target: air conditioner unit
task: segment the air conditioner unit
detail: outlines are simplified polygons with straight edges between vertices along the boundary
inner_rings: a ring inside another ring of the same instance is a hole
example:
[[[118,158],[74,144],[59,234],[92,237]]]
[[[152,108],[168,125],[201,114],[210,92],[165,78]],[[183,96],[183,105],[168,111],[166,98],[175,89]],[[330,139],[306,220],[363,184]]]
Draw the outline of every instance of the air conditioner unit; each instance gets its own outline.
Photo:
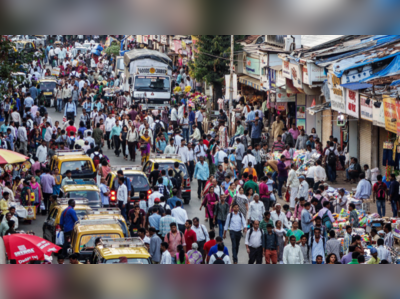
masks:
[[[285,42],[285,51],[291,51],[292,45],[294,41],[294,39],[290,37],[286,37],[284,38]]]

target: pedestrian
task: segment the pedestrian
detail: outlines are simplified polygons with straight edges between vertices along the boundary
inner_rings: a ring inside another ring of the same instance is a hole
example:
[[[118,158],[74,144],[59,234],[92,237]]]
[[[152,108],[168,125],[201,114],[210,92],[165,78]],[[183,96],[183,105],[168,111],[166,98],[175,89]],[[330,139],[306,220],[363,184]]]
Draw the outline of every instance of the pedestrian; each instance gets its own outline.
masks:
[[[325,238],[321,237],[321,229],[317,227],[315,228],[314,229],[314,235],[311,239],[309,250],[311,251],[312,263],[313,264],[317,264],[317,257],[320,256],[325,256],[326,247],[325,244]]]
[[[282,200],[282,188],[284,184],[284,182],[288,180],[288,172],[289,166],[287,166],[285,165],[286,157],[283,155],[282,154],[280,161],[277,166],[278,166],[278,183],[279,181],[278,188],[278,195]]]
[[[306,236],[307,240],[309,239],[310,230],[312,225],[313,225],[312,216],[310,213],[311,206],[310,202],[306,202],[305,204],[304,202],[304,209],[302,209],[301,214],[301,228],[305,236]]]
[[[170,251],[169,253],[168,248],[169,246],[167,242],[162,242],[160,247],[161,249],[161,254],[162,252],[160,264],[172,264],[172,261]]]
[[[257,193],[253,195],[253,201],[250,203],[249,208],[249,224],[252,226],[254,222],[254,221],[258,221],[260,224],[260,222],[263,218],[264,212],[265,214],[265,209],[264,204],[260,201],[259,200],[259,196]]]
[[[227,231],[229,230],[231,240],[232,244],[232,251],[234,265],[238,263],[238,255],[241,237],[242,237],[242,229],[245,234],[247,231],[247,226],[245,221],[245,217],[239,212],[239,206],[240,205],[236,204],[232,206],[232,212],[228,215],[225,226],[223,238],[225,239]]]
[[[192,220],[188,219],[185,224],[185,227],[186,229],[184,234],[186,243],[186,250],[188,251],[192,249],[192,244],[196,242],[197,242],[197,234],[192,230],[192,226],[193,224]]]
[[[304,262],[303,254],[301,249],[300,246],[296,244],[296,237],[293,235],[289,237],[290,244],[289,244],[284,248],[283,255],[283,264],[303,264]]]
[[[386,207],[386,198],[387,186],[386,184],[382,182],[382,175],[377,175],[377,182],[374,184],[373,189],[373,198],[376,202],[378,214],[379,214],[380,218],[385,217]]]
[[[53,193],[53,188],[55,185],[55,181],[54,177],[50,174],[50,169],[46,167],[45,171],[45,175],[44,173],[41,178],[41,183],[45,208],[45,209],[46,210],[42,211],[46,216],[49,209],[49,201],[50,197]]]
[[[381,261],[385,260],[389,263],[392,263],[392,259],[390,251],[386,248],[384,246],[384,240],[382,239],[378,239],[377,244],[377,248],[378,256]]]
[[[329,233],[330,238],[326,243],[326,255],[333,254],[336,256],[337,260],[340,260],[341,243],[340,241],[336,239],[335,231],[333,230],[332,229]]]
[[[225,196],[221,196],[221,200],[215,204],[215,207],[214,212],[215,210],[213,222],[215,224],[213,225],[218,224],[219,230],[219,235],[221,238],[223,237],[224,229],[229,211],[230,207],[228,203],[225,200]]]
[[[183,233],[185,232],[185,226],[186,222],[188,219],[187,213],[182,207],[182,203],[179,201],[176,202],[176,207],[172,207],[170,204],[170,206],[172,210],[171,214],[177,221],[178,226],[180,231]]]
[[[154,227],[150,227],[149,231],[150,239],[150,249],[149,253],[152,259],[153,264],[159,264],[161,261],[161,240],[157,233],[156,229]]]
[[[309,247],[307,243],[307,236],[305,235],[303,235],[300,240],[301,241],[299,245],[300,248],[303,256],[303,264],[310,264],[309,249]]]
[[[229,257],[230,256],[225,253],[225,247],[223,242],[216,244],[218,251],[210,256],[209,264],[231,264],[231,262]]]
[[[283,122],[280,117],[281,116],[276,116],[276,121],[274,122],[273,123],[271,127],[272,132],[272,136],[271,137],[275,140],[273,141],[277,141],[278,137],[278,136],[283,134],[283,129],[285,126]]]
[[[198,194],[198,198],[201,199],[201,192],[205,187],[205,185],[210,174],[209,172],[209,168],[208,164],[204,160],[204,156],[200,156],[199,158],[200,162],[196,163],[195,169],[194,172],[194,176],[198,181],[198,188],[197,192]]]
[[[328,178],[332,183],[336,183],[336,165],[338,160],[339,162],[339,154],[337,150],[338,149],[335,149],[333,141],[329,143],[329,148],[325,150],[325,153],[324,162],[327,166],[328,174]]]
[[[126,208],[128,196],[128,191],[126,186],[124,183],[124,177],[118,177],[118,184],[119,184],[117,192],[117,196],[118,206],[121,211],[121,215],[125,218],[125,221],[127,221]]]
[[[393,248],[394,244],[393,234],[392,231],[392,225],[389,223],[388,223],[384,225],[384,230],[385,234],[384,241],[384,245],[388,248]]]
[[[290,207],[293,211],[295,207],[296,200],[298,193],[300,183],[296,173],[297,168],[295,164],[291,164],[291,168],[289,172],[287,181],[288,191],[290,191]]]
[[[246,247],[248,255],[249,255],[249,260],[248,264],[254,264],[255,261],[256,263],[257,264],[262,264],[263,254],[263,248],[262,244],[263,236],[263,232],[260,228],[260,222],[257,220],[255,220],[252,227],[247,231],[245,242]]]
[[[193,224],[192,229],[196,234],[196,241],[198,245],[198,249],[201,253],[204,261],[205,255],[204,247],[205,243],[209,241],[209,234],[205,225],[201,224],[198,217],[194,217],[196,218],[193,218]],[[210,217],[210,222],[212,222],[212,220]]]
[[[203,262],[203,258],[202,254],[198,249],[199,246],[196,242],[192,244],[192,249],[190,250],[188,250],[187,254],[189,261],[190,264],[202,264]]]
[[[61,212],[60,225],[63,230],[64,234],[63,255],[68,257],[68,253],[67,250],[70,246],[72,233],[76,222],[78,221],[78,218],[76,213],[74,209],[75,207],[75,200],[71,199],[68,202],[68,208]]]
[[[176,264],[177,262],[176,258],[177,250],[178,245],[182,246],[184,251],[186,250],[186,244],[184,234],[180,231],[177,230],[177,224],[175,223],[171,223],[170,226],[170,232],[165,235],[164,240],[168,245],[168,250],[171,256],[172,264]]]

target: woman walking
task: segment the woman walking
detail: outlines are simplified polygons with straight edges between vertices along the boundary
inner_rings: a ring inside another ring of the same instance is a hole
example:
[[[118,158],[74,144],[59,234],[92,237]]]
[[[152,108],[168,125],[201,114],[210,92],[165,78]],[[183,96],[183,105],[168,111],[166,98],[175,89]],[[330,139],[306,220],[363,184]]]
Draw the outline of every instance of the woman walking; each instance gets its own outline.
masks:
[[[142,163],[140,164],[144,165],[149,159],[151,146],[151,138],[148,133],[148,130],[145,130],[144,135],[141,136],[141,146],[140,146],[142,158]]]
[[[218,194],[217,196],[214,192],[214,186],[212,186],[209,188],[209,192],[205,196],[201,206],[200,207],[200,211],[201,211],[203,206],[205,207],[206,211],[206,217],[210,219],[210,229],[213,229],[214,227],[213,222],[215,206],[218,203],[219,199]]]

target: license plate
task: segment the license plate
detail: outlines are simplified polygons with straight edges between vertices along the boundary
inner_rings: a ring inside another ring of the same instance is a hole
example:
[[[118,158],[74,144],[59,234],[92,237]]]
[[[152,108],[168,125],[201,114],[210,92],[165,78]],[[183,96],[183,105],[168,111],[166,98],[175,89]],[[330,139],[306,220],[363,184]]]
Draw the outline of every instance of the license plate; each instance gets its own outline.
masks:
[[[45,92],[42,94],[47,95],[52,95],[52,92]]]
[[[139,197],[139,192],[135,192],[134,195],[134,197]]]

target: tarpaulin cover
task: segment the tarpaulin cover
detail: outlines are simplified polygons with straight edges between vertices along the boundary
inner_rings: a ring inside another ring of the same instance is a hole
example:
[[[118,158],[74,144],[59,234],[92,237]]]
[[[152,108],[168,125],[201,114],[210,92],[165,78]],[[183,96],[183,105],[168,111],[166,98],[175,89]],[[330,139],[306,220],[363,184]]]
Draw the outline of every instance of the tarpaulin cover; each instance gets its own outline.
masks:
[[[380,35],[362,41],[361,43],[366,43],[372,41],[376,41],[376,45],[364,48],[359,49],[346,53],[317,61],[316,62],[317,65],[329,62],[333,62],[333,69],[337,77],[340,78],[346,70],[352,69],[373,63],[378,61],[383,60],[399,55],[400,53],[397,53],[380,58],[371,56],[370,52],[369,54],[363,54],[369,51],[382,46],[385,44],[389,44],[400,40],[400,35]],[[348,57],[356,54],[360,53],[359,55],[352,57]],[[370,55],[372,59],[367,59]]]
[[[390,86],[395,86],[400,85],[400,80],[395,80],[397,81],[393,81]]]
[[[361,83],[355,82],[357,83],[353,83],[341,84],[341,87],[355,91],[357,90],[369,88],[373,86],[372,84],[365,83]]]
[[[361,81],[362,82],[367,82],[371,80],[383,77],[391,76],[400,74],[400,56],[396,56],[389,65],[385,68],[369,77],[366,78]]]

